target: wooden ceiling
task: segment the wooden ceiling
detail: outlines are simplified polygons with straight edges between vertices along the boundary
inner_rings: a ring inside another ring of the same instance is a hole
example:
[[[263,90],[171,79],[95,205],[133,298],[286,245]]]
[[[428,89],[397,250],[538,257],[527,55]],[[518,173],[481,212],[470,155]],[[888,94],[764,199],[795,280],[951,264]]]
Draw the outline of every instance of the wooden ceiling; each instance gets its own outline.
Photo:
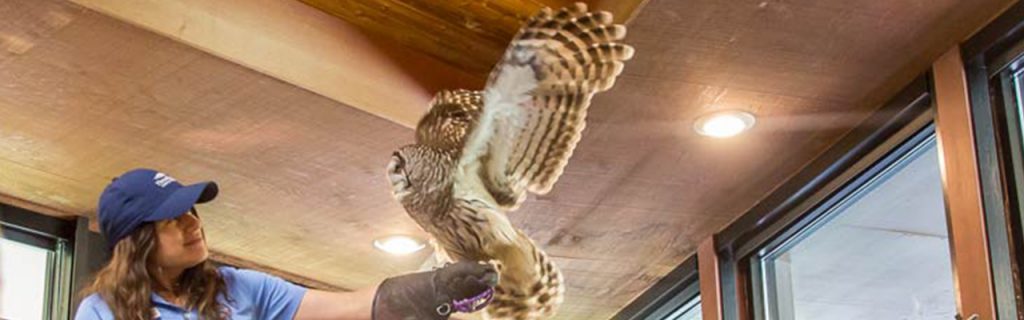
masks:
[[[507,9],[502,1],[426,6],[418,2],[377,1],[378,9],[420,8],[447,19],[450,32],[432,35],[392,33],[380,25],[401,25],[394,30],[433,28],[426,18],[369,19],[333,24],[323,12],[292,0],[222,1],[214,3],[257,4],[270,9],[243,12],[216,8],[202,11],[203,23],[157,26],[160,10],[104,7],[104,0],[75,0],[104,14],[60,0],[11,0],[0,2],[0,199],[56,215],[94,215],[97,194],[111,177],[138,165],[159,168],[186,182],[213,179],[223,186],[218,201],[201,208],[213,250],[225,259],[277,269],[340,288],[361,287],[419,266],[426,253],[395,259],[372,250],[374,237],[395,233],[422,234],[391,197],[382,173],[392,150],[412,141],[411,121],[424,110],[430,91],[446,85],[478,84],[487,59],[515,29],[510,19],[527,11]],[[738,217],[867,116],[882,101],[927,68],[933,60],[1010,4],[1011,0],[929,1],[757,0],[652,0],[632,12],[628,40],[638,51],[614,89],[595,98],[585,135],[562,180],[549,195],[531,199],[511,219],[551,254],[564,270],[569,289],[559,319],[607,319],[694,252],[697,243]],[[693,118],[706,112],[727,108],[746,109],[758,115],[758,126],[743,136],[722,141],[699,137],[691,130]],[[202,36],[222,32],[239,37],[238,20],[258,25],[260,17],[307,22],[277,25],[234,41]],[[373,38],[367,43],[352,35],[323,31],[357,25]],[[194,10],[212,2],[182,1],[163,9]],[[383,48],[387,54],[326,58]],[[345,45],[324,44],[328,34],[346,39]],[[478,13],[479,3],[506,9]],[[273,46],[254,48],[271,38]]]
[[[369,1],[347,0],[298,0],[354,24],[369,33],[391,39],[401,44],[428,54],[476,75],[485,76],[500,57],[512,37],[517,32],[522,22],[544,7],[562,8],[579,0],[501,0],[483,1],[479,0],[435,1],[381,0]],[[619,22],[626,21],[644,0],[584,1],[591,7],[611,12]]]

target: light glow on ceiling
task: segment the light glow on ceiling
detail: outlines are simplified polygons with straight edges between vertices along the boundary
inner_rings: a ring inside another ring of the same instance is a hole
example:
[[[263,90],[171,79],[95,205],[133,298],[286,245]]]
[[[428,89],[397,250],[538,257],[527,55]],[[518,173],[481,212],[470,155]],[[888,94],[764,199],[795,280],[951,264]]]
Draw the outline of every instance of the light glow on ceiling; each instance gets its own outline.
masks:
[[[382,251],[390,254],[399,256],[406,255],[416,252],[424,248],[425,246],[424,242],[411,236],[401,235],[391,235],[374,240],[373,243],[374,247]]]
[[[755,124],[755,117],[750,113],[743,111],[731,110],[712,113],[698,118],[693,128],[701,135],[718,138],[725,138],[738,135],[750,129]]]

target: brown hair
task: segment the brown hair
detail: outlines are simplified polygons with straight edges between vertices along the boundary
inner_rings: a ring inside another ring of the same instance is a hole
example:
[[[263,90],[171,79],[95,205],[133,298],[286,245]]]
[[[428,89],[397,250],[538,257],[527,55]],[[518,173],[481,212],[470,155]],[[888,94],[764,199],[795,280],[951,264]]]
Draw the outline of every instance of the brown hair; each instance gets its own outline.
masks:
[[[151,296],[153,292],[154,276],[156,267],[148,262],[156,248],[155,223],[147,223],[115,245],[110,262],[97,273],[92,284],[80,293],[84,297],[96,292],[107,303],[115,318],[122,320],[151,320],[153,316]],[[207,260],[184,271],[180,277],[178,285],[187,298],[185,307],[189,310],[197,309],[202,319],[224,320],[228,318],[227,310],[216,297],[222,296],[227,299],[225,282],[212,262]]]

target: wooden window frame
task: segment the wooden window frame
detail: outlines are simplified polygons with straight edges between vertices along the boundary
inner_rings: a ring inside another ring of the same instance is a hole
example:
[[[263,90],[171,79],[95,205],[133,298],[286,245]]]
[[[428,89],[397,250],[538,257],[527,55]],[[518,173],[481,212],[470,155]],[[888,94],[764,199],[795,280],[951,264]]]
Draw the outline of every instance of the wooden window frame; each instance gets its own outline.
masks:
[[[1022,289],[1021,269],[1024,265],[1024,239],[1021,222],[1024,218],[1024,161],[1022,157],[1021,124],[1019,119],[1009,119],[1008,115],[1015,115],[1019,112],[1012,81],[1014,73],[1024,71],[1021,64],[1024,59],[1024,3],[1018,2],[965,42],[959,51],[948,55],[959,55],[959,61],[950,61],[946,63],[953,65],[959,62],[966,84],[968,110],[964,116],[969,118],[972,129],[983,215],[990,264],[992,299],[995,305],[994,315],[999,319],[1024,319],[1024,299]]]

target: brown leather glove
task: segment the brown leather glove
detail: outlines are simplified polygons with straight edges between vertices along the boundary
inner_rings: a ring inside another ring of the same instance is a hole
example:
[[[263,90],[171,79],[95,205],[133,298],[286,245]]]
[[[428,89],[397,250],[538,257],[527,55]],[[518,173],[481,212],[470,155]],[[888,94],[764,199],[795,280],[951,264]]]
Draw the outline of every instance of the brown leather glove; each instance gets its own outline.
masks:
[[[491,265],[477,262],[457,262],[432,271],[404,275],[386,279],[378,288],[374,299],[372,315],[372,320],[401,320],[414,319],[418,320],[447,319],[452,312],[471,312],[479,310],[486,306],[493,296],[493,288],[498,284],[498,274]]]

